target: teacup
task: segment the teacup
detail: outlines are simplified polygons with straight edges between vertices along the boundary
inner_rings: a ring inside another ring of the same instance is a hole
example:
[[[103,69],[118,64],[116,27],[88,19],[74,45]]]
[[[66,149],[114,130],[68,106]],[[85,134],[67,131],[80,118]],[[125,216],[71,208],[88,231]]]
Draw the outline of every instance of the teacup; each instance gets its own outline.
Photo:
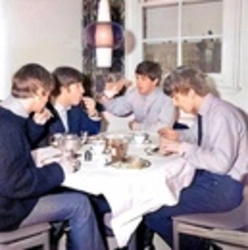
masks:
[[[135,132],[133,135],[133,139],[135,143],[140,144],[141,144],[148,140],[148,134],[144,132]]]
[[[61,133],[57,133],[53,134],[51,137],[50,135],[49,141],[49,145],[50,145],[56,148],[60,148],[61,147],[62,137],[63,139],[63,134]]]
[[[102,154],[104,151],[106,147],[106,140],[104,139],[94,139],[96,140],[92,140],[91,143],[91,147],[94,153],[98,154]]]

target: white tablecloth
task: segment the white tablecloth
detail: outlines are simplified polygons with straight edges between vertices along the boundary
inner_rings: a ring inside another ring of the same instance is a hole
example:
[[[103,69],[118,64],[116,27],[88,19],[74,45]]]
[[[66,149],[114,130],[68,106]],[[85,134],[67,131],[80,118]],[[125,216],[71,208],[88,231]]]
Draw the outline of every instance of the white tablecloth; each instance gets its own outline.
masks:
[[[67,175],[63,184],[65,186],[97,195],[102,194],[105,196],[112,210],[112,218],[110,222],[118,244],[121,247],[126,245],[130,237],[142,219],[142,216],[147,213],[156,210],[164,205],[172,206],[176,204],[179,199],[180,191],[191,183],[194,173],[194,169],[190,166],[182,159],[175,155],[165,157],[155,156],[147,156],[142,148],[135,147],[130,147],[130,151],[133,155],[137,155],[145,158],[151,161],[151,167],[140,170],[118,169],[110,167],[99,166],[96,162],[82,162],[82,168],[76,173]],[[36,152],[35,157],[38,162],[43,158],[57,153],[53,150],[47,148]]]

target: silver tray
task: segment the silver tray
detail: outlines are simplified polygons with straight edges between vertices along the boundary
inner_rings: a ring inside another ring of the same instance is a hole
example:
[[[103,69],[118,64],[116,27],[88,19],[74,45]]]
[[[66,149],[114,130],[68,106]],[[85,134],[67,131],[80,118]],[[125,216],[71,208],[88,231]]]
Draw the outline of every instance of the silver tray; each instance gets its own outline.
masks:
[[[128,157],[124,159],[125,160],[110,163],[109,166],[120,169],[141,169],[149,167],[151,164],[151,162],[150,161],[143,158],[131,156]]]

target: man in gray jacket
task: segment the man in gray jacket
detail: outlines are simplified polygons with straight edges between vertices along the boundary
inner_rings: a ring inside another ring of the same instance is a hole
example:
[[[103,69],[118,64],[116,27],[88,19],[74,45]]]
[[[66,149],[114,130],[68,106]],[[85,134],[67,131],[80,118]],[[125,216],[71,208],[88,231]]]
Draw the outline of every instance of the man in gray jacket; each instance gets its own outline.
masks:
[[[160,128],[165,127],[172,128],[176,119],[177,113],[170,97],[164,94],[162,90],[159,86],[161,78],[162,72],[160,65],[158,63],[150,61],[143,61],[137,65],[135,72],[136,76],[137,86],[130,90],[128,89],[124,95],[113,98],[122,88],[126,82],[121,80],[116,83],[107,83],[104,93],[100,100],[105,107],[107,111],[117,116],[126,116],[133,114],[135,119],[128,123],[131,130],[144,130],[153,132],[157,132]]]

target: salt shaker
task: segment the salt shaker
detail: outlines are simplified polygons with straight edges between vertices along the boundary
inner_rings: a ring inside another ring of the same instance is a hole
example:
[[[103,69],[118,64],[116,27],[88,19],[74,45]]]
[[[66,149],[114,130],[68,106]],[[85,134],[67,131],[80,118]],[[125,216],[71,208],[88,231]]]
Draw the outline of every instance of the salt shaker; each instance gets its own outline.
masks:
[[[87,161],[92,161],[92,153],[90,149],[87,149],[84,154],[84,160]]]

